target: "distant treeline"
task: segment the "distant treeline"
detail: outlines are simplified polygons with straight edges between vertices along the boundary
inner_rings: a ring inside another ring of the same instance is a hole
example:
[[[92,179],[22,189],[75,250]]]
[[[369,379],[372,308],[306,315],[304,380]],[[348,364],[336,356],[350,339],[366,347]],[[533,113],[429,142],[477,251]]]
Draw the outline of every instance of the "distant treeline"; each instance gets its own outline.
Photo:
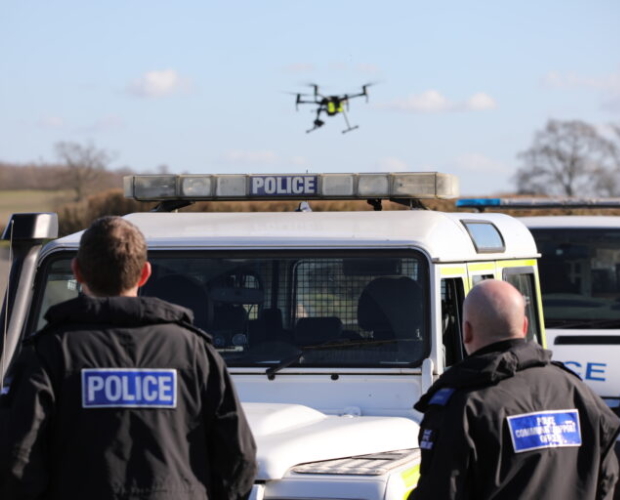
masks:
[[[72,183],[72,173],[66,165],[56,164],[37,164],[33,163],[19,164],[11,164],[0,161],[0,190],[55,190],[66,189],[68,184]],[[132,174],[130,169],[114,170],[103,170],[98,172],[97,185],[97,190],[117,188],[122,186],[122,176]]]
[[[155,203],[138,202],[124,197],[122,189],[122,179],[124,175],[130,175],[135,173],[128,168],[114,171],[105,168],[104,162],[94,163],[91,158],[98,151],[77,146],[81,162],[68,162],[64,164],[12,164],[0,162],[0,190],[41,190],[58,191],[70,189],[77,193],[73,201],[60,205],[54,209],[58,213],[61,236],[84,229],[95,219],[104,215],[123,215],[134,212],[149,211],[155,207]],[[294,211],[300,203],[292,201],[282,201],[254,202],[199,202],[182,209],[182,211],[223,212],[273,212]],[[514,210],[489,210],[503,212],[513,216],[581,214],[593,215],[597,214],[620,215],[620,210],[598,209]],[[373,209],[366,201],[314,201],[309,203],[313,211],[360,211]],[[455,200],[423,200],[422,205],[428,209],[449,212],[455,211]],[[400,210],[408,208],[385,200],[383,210]],[[64,143],[64,147],[73,147]],[[163,170],[157,173],[167,173]]]
[[[147,202],[139,202],[135,200],[125,198],[122,189],[117,188],[104,191],[91,195],[80,201],[62,204],[56,209],[59,219],[59,231],[61,236],[73,233],[88,227],[93,220],[104,215],[125,215],[130,213],[150,211],[156,207],[157,203]],[[198,202],[179,210],[186,212],[288,212],[295,211],[300,202],[286,201],[261,201],[223,202]],[[500,211],[516,217],[542,215],[620,215],[620,210],[616,209],[551,209],[517,210],[512,210],[489,210],[494,212]],[[374,209],[367,203],[363,201],[315,201],[308,203],[313,211],[369,211]],[[423,206],[427,209],[448,212],[456,211],[455,200],[423,200]],[[383,210],[406,210],[405,206],[387,201],[383,203]]]
[[[125,198],[122,189],[113,189],[90,196],[83,201],[65,204],[58,208],[60,230],[61,236],[84,229],[96,218],[106,215],[124,215],[129,213],[150,211],[158,204],[141,202]],[[216,202],[198,202],[179,210],[183,212],[291,212],[297,209],[299,202],[291,201],[247,201],[239,202],[220,201]],[[620,209],[535,209],[489,210],[489,212],[501,212],[515,217],[545,215],[620,215]],[[362,199],[358,201],[309,201],[312,210],[316,212],[329,211],[370,211],[374,208]],[[421,207],[424,209],[447,212],[457,212],[454,199],[438,199],[436,200],[423,200]],[[407,210],[408,207],[388,201],[383,201],[383,210]]]

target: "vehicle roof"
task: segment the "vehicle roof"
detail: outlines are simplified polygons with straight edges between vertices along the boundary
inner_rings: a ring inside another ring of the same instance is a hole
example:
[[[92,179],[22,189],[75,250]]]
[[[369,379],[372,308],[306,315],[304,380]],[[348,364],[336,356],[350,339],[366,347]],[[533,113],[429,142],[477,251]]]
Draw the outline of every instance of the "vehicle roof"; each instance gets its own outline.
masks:
[[[620,216],[572,216],[543,216],[521,217],[518,219],[530,228],[616,228],[620,228]]]
[[[193,248],[251,249],[255,248],[286,249],[309,248],[394,248],[419,247],[426,251],[432,259],[445,262],[515,258],[530,258],[538,255],[533,238],[525,226],[516,219],[503,214],[448,213],[423,210],[400,210],[375,212],[305,212],[201,213],[191,212],[169,213],[138,213],[127,215],[126,219],[137,225],[145,235],[150,249]],[[461,221],[487,221],[493,223],[500,231],[504,239],[506,250],[500,253],[477,253],[471,238]],[[54,241],[46,249],[46,253],[60,247],[77,247],[81,232]]]

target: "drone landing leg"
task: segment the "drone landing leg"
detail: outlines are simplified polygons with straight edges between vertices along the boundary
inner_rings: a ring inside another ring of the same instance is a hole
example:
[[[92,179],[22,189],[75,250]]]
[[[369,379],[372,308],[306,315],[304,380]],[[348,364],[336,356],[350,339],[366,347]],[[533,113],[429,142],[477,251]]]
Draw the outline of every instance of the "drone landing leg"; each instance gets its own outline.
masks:
[[[347,124],[347,129],[343,130],[342,132],[343,134],[354,130],[360,127],[358,125],[351,127],[346,113],[347,112],[343,110],[342,113],[345,120],[346,126]]]

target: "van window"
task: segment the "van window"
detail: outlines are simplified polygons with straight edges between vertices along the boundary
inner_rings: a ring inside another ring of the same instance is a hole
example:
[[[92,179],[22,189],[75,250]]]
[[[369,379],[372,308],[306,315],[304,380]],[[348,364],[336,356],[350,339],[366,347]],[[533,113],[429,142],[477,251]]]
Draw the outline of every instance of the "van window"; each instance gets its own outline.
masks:
[[[505,244],[501,234],[495,225],[489,222],[481,221],[462,221],[470,236],[478,253],[492,253],[505,251]]]
[[[482,274],[480,275],[473,275],[471,279],[472,279],[472,287],[475,286],[483,281],[490,279],[494,279],[494,275],[492,274]]]
[[[526,315],[528,319],[528,329],[527,336],[528,340],[534,340],[541,344],[541,335],[539,321],[536,312],[536,308],[537,300],[533,268],[506,268],[503,272],[503,279],[517,288],[525,298],[526,308]]]
[[[464,297],[464,291],[463,280],[460,278],[441,279],[442,332],[444,355],[444,361],[446,368],[465,358],[464,347],[462,341],[462,308]]]
[[[550,328],[577,329],[617,329],[620,325],[620,230],[612,228],[578,228],[562,229],[530,228],[542,256],[539,263],[543,308],[546,326]]]

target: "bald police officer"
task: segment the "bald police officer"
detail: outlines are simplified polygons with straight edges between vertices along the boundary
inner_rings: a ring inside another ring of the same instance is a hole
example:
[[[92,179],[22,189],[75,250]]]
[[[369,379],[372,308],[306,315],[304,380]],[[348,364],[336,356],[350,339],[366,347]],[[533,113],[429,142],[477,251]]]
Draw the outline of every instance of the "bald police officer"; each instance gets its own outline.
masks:
[[[85,294],[48,309],[46,327],[27,340],[20,355],[8,396],[9,412],[9,443],[0,443],[9,450],[9,464],[3,472],[0,499],[100,500],[119,499],[128,500],[243,499],[249,495],[255,473],[255,443],[225,366],[207,334],[192,326],[192,311],[155,298],[137,297],[138,288],[147,281],[152,271],[146,257],[146,244],[140,230],[120,217],[105,217],[94,222],[83,234],[72,269]]]
[[[506,499],[568,500],[611,499],[618,476],[618,465],[613,447],[620,428],[620,420],[577,376],[558,363],[551,362],[551,353],[533,342],[525,341],[528,324],[523,296],[509,283],[496,280],[487,280],[475,286],[465,299],[463,315],[463,342],[469,357],[446,371],[414,407],[424,414],[419,436],[422,453],[421,478],[411,498],[416,500],[501,498]]]

